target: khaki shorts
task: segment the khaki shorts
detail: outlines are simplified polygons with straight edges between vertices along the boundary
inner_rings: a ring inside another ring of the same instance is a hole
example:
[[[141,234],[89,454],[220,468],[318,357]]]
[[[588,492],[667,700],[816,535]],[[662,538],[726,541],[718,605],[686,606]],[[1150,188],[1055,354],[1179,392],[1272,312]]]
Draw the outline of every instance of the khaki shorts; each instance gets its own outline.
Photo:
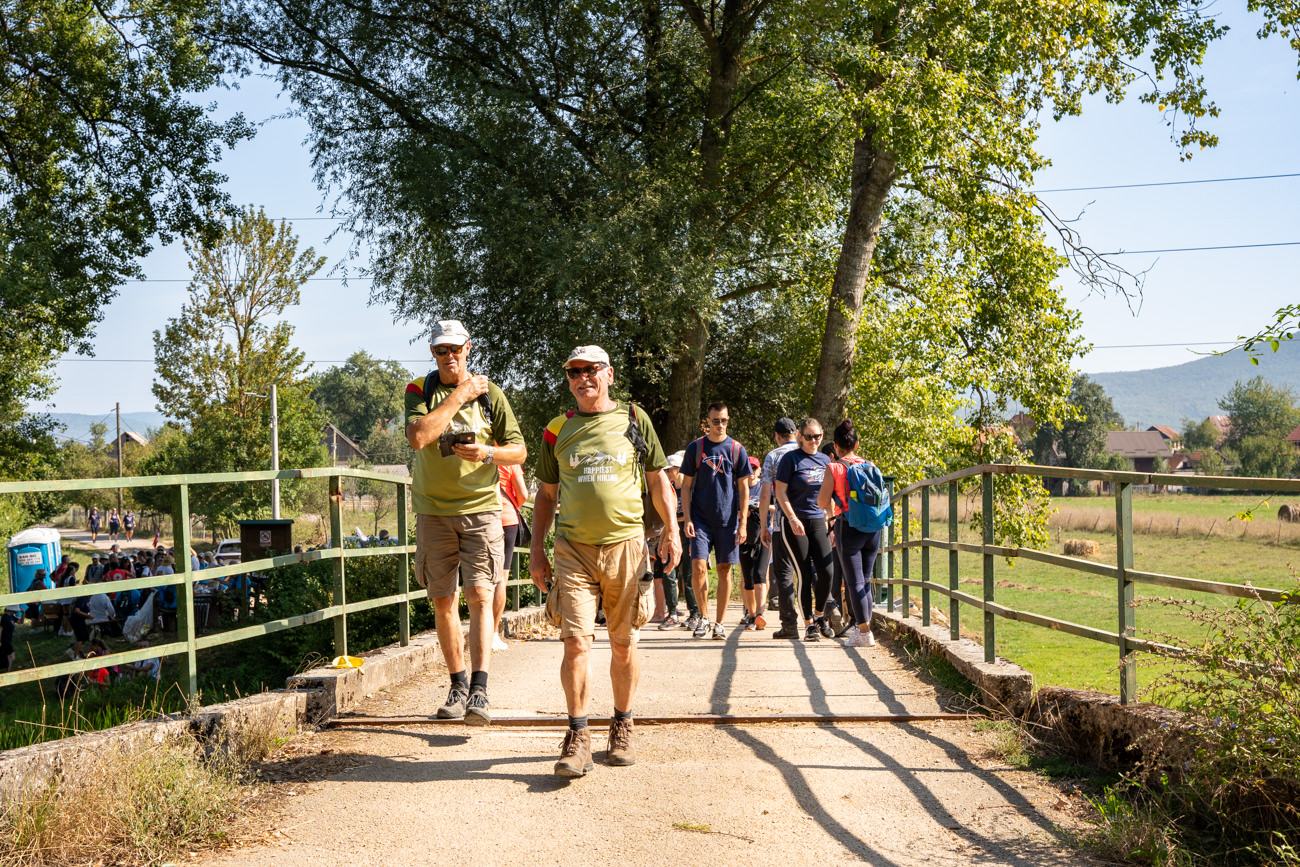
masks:
[[[493,589],[506,576],[501,566],[503,556],[503,534],[499,510],[468,515],[454,516],[417,515],[416,581],[425,588],[429,599],[443,598],[455,595],[458,588],[458,575],[462,577],[465,590],[474,587]]]
[[[626,645],[635,643],[638,629],[650,618],[653,608],[653,580],[644,580],[650,573],[646,543],[641,537],[599,546],[572,542],[558,535],[555,539],[555,584],[553,592],[558,602],[562,638],[594,635],[598,601],[602,601],[609,641]]]

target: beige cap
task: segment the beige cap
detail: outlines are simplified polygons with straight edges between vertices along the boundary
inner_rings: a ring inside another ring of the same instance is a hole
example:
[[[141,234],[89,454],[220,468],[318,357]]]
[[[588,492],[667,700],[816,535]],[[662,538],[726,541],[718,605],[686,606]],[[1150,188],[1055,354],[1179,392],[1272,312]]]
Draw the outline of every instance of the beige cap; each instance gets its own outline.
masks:
[[[598,345],[582,345],[573,350],[565,363],[566,368],[575,361],[609,364],[610,360],[608,353]]]
[[[446,345],[460,346],[470,341],[470,336],[464,325],[458,320],[439,320],[433,327],[430,338],[430,346]]]
[[[667,457],[667,465],[671,468],[680,468],[684,462],[685,450],[680,450],[673,453]]]

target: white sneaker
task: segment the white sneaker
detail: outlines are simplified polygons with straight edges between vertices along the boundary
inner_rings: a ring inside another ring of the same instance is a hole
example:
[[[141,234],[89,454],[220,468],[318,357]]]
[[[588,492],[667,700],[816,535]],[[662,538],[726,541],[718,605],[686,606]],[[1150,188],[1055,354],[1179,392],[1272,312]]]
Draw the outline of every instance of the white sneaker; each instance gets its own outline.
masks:
[[[493,633],[492,652],[509,650],[509,645],[501,639],[499,633]]]

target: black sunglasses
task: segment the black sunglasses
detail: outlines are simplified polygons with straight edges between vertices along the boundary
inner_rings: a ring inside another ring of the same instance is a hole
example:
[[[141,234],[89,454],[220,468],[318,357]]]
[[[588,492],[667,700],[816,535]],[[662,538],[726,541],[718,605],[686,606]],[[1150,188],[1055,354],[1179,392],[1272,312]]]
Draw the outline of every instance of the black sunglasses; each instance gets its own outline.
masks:
[[[459,354],[464,347],[463,344],[459,346],[450,346],[442,345],[433,347],[433,354],[438,357],[443,357],[450,353],[451,354]]]
[[[600,371],[609,366],[601,362],[595,364],[582,367],[565,367],[565,373],[568,379],[575,380],[581,377],[593,377]]]
[[[802,434],[803,439],[807,441],[820,441],[823,437],[823,433],[818,433],[816,434]]]

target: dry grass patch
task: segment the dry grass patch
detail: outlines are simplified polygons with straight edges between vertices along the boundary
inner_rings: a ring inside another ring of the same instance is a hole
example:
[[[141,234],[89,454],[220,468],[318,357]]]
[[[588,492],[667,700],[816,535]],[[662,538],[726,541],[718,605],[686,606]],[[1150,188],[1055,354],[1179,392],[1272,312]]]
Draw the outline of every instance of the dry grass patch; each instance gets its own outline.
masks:
[[[178,736],[134,750],[114,745],[97,751],[92,760],[80,764],[75,773],[59,774],[18,789],[0,808],[0,865],[161,864],[182,853],[221,846],[263,788],[246,780],[239,765],[217,755],[205,758],[199,746],[188,736]]]

